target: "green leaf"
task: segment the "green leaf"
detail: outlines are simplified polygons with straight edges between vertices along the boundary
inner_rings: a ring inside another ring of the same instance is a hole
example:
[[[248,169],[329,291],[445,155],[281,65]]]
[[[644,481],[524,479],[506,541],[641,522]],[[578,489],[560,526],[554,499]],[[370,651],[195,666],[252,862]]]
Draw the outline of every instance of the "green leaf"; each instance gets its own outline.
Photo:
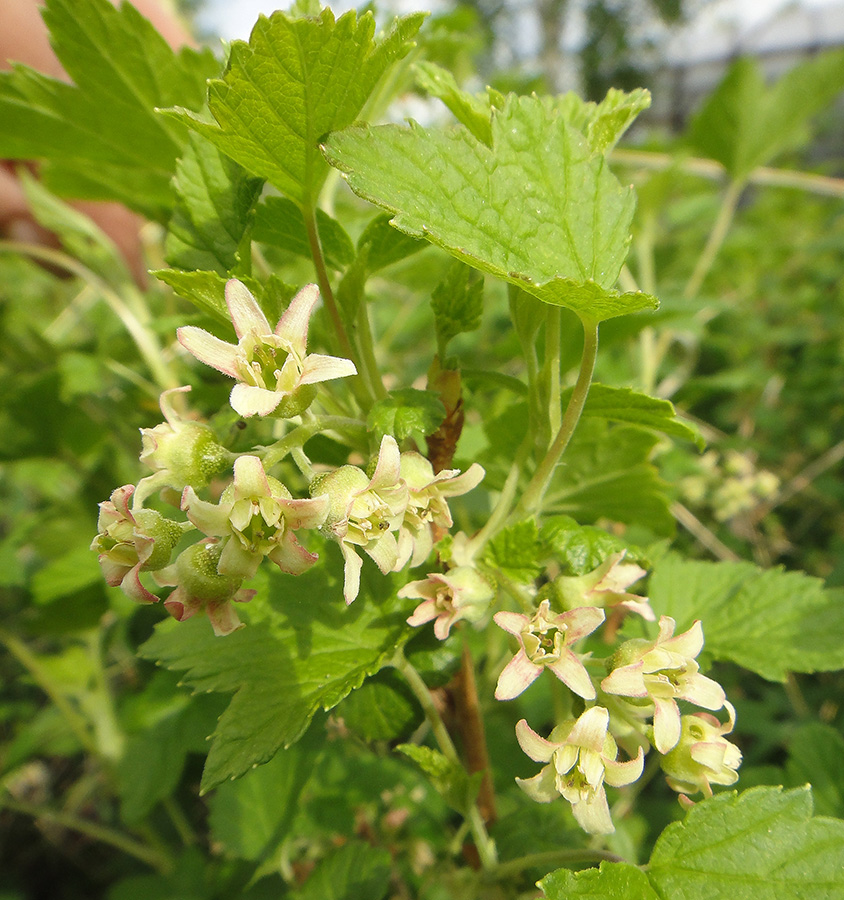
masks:
[[[552,516],[544,521],[539,533],[539,538],[544,548],[544,554],[553,558],[564,570],[562,574],[580,576],[594,570],[611,555],[627,548],[627,543],[603,530],[593,526],[580,526],[571,516]],[[628,560],[637,559],[636,555],[628,555]]]
[[[173,288],[176,294],[192,303],[202,312],[231,327],[231,320],[225,300],[225,286],[228,278],[214,271],[185,271],[178,269],[164,269],[151,271],[156,278]],[[254,279],[240,275],[240,279],[260,301],[264,293],[264,288]]]
[[[223,638],[215,637],[206,619],[162,623],[139,651],[144,658],[157,660],[166,668],[185,672],[183,681],[197,691],[234,692],[233,699],[218,724],[201,782],[204,791],[271,758],[280,747],[290,745],[300,738],[318,709],[330,709],[381,667],[412,632],[405,622],[407,612],[395,595],[393,581],[365,564],[362,574],[363,585],[359,601],[348,608],[342,600],[342,565],[335,547],[324,548],[329,565],[321,565],[298,577],[266,573],[267,618]]]
[[[445,349],[450,340],[459,334],[475,330],[480,326],[483,304],[483,292],[484,286],[482,278],[470,279],[471,269],[456,261],[449,269],[445,279],[432,292],[431,304],[435,318],[435,326],[440,357],[445,359]]]
[[[475,95],[461,89],[457,83],[452,73],[432,62],[422,61],[415,64],[416,81],[420,88],[443,102],[459,122],[465,126],[477,140],[492,147],[491,106],[489,95]]]
[[[683,821],[668,826],[657,841],[646,873],[627,864],[603,863],[600,868],[576,873],[561,869],[547,876],[540,884],[549,900],[568,900],[572,898],[605,898],[609,900],[655,900],[662,897],[677,900],[777,900],[805,897],[815,900],[839,900],[844,894],[844,821],[812,816],[812,799],[808,787],[787,791],[774,787],[758,787],[739,794],[727,791],[694,806]]]
[[[121,816],[127,824],[134,825],[143,820],[157,804],[171,795],[179,783],[189,753],[206,753],[208,745],[207,740],[221,711],[220,698],[203,696],[192,698],[177,695],[169,713],[129,739],[117,770],[118,784],[121,801]]]
[[[295,900],[381,900],[388,893],[391,868],[390,854],[385,850],[357,841],[348,843],[321,861],[302,887],[294,894]]]
[[[481,771],[470,775],[462,765],[449,761],[440,751],[424,746],[413,744],[400,744],[395,749],[412,759],[429,778],[437,790],[451,807],[461,813],[466,813],[475,801],[483,775]]]
[[[519,522],[500,531],[488,544],[483,557],[487,563],[502,571],[506,576],[519,583],[530,583],[539,575],[541,568],[538,563],[541,552],[537,527],[533,518]]]
[[[540,885],[548,900],[661,900],[652,887],[646,874],[636,866],[620,863],[601,863],[600,869],[587,869],[576,872],[566,869],[556,870],[541,880]]]
[[[844,757],[844,738],[837,729],[819,722],[809,722],[800,726],[791,737],[788,748],[789,756],[786,766],[786,778],[789,785],[796,786],[811,783],[813,796],[818,815],[844,817],[844,772],[841,762]]]
[[[637,392],[630,388],[617,388],[593,382],[590,388],[582,415],[586,417],[594,417],[641,426],[658,431],[664,434],[694,442],[699,449],[703,449],[706,442],[696,427],[677,418],[674,406],[670,401],[653,397]],[[571,387],[561,393],[561,404],[565,408],[571,393]]]
[[[355,126],[330,136],[324,147],[328,160],[345,173],[354,192],[394,213],[393,225],[405,233],[431,241],[468,264],[517,285],[547,303],[569,307],[577,313],[596,321],[658,305],[654,298],[642,293],[621,294],[613,288],[629,246],[629,230],[635,204],[632,188],[622,188],[601,156],[594,156],[584,138],[555,111],[537,98],[510,96],[504,108],[492,114],[492,148],[479,141],[464,127],[426,131],[413,122],[409,128],[390,125],[373,127]]]
[[[203,101],[205,81],[220,68],[210,49],[198,52],[186,47],[176,54],[150,24],[128,2],[117,8],[106,0],[48,0],[44,13],[54,50],[74,85],[51,78],[22,65],[0,75],[0,157],[45,160],[43,173],[47,187],[64,196],[117,200],[150,217],[164,221],[172,204],[170,181],[186,132],[182,124],[156,115],[155,107],[178,104],[199,109]]]
[[[690,140],[700,151],[720,162],[735,180],[743,180],[757,167],[767,164],[783,151],[801,142],[804,129],[809,119],[826,106],[844,89],[844,49],[834,49],[821,53],[793,68],[770,87],[765,86],[759,64],[754,59],[742,58],[734,63],[719,86],[711,95],[693,120],[690,130]]]
[[[434,392],[406,388],[390,392],[388,397],[376,402],[371,409],[367,418],[367,427],[378,435],[390,434],[400,442],[416,431],[428,435],[436,431],[445,418],[445,407]]]
[[[254,235],[255,240],[276,246],[309,259],[312,255],[304,218],[301,210],[295,203],[285,198],[271,196],[266,198],[257,208]],[[351,239],[339,223],[321,210],[316,211],[317,228],[324,257],[328,266],[336,270],[342,270],[352,262],[355,252]]]
[[[785,681],[789,672],[829,671],[844,668],[844,648],[840,636],[844,631],[844,591],[825,589],[822,581],[799,572],[787,572],[778,568],[763,570],[749,563],[686,561],[671,553],[655,567],[649,586],[649,593],[654,612],[676,618],[678,631],[686,630],[697,617],[702,620],[706,641],[705,652],[718,659],[731,660],[771,681]]]
[[[351,731],[368,741],[383,740],[393,740],[401,736],[407,736],[420,725],[424,717],[420,705],[406,683],[394,671],[382,671],[367,679],[361,687],[350,694],[337,709],[337,713]]]
[[[277,752],[270,761],[250,771],[236,781],[222,783],[211,796],[209,822],[212,839],[222,845],[226,855],[253,861],[259,860],[278,845],[285,836],[298,810],[299,797],[317,761],[320,735],[314,734],[317,729],[313,727],[296,745]]]
[[[657,440],[656,436],[639,428],[625,425],[612,426],[598,418],[582,419],[551,484],[548,499],[554,512],[568,514],[578,521],[589,524],[603,518],[627,524],[642,524],[659,535],[673,535],[675,524],[669,508],[668,489],[649,460]]]
[[[96,555],[88,549],[87,543],[76,547],[65,554],[51,561],[33,576],[31,586],[34,600],[38,604],[48,604],[59,598],[70,595],[92,584],[100,584],[102,576]]]
[[[185,151],[178,163],[173,184],[177,199],[165,242],[165,258],[169,265],[180,269],[216,271],[220,276],[232,273],[249,274],[251,268],[250,237],[253,208],[261,192],[263,181],[248,175],[242,167],[218,151],[212,144],[195,134],[191,134]]]
[[[600,103],[584,100],[573,91],[547,100],[559,110],[569,124],[578,129],[586,138],[589,145],[595,153],[608,154],[614,147],[639,114],[651,106],[651,96],[648,90],[640,88],[628,93],[612,87]]]
[[[318,17],[295,18],[280,10],[268,17],[261,16],[253,29],[248,43],[234,41],[224,78],[209,82],[208,102],[214,121],[201,118],[186,110],[171,110],[171,114],[204,136],[255,175],[264,178],[302,207],[312,207],[328,170],[318,143],[328,132],[346,127],[357,118],[374,87],[389,66],[408,52],[426,14],[418,13],[395,20],[389,30],[378,41],[373,41],[375,22],[371,12],[359,17],[352,10],[336,21],[330,9],[324,9]]]
[[[374,273],[423,249],[428,245],[424,242],[397,230],[390,225],[390,215],[379,215],[370,221],[360,236],[357,246],[359,256],[366,255],[366,268],[369,273]]]

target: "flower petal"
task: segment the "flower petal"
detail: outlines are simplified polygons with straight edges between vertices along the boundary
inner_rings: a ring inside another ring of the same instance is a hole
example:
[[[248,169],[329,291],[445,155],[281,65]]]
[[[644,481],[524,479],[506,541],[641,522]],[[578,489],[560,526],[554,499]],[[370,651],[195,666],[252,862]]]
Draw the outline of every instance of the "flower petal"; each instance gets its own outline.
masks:
[[[494,695],[496,700],[510,700],[521,694],[542,672],[542,667],[534,665],[528,658],[521,648],[500,674]]]
[[[721,685],[715,681],[699,673],[698,672],[681,682],[681,688],[677,693],[677,697],[691,702],[706,709],[713,710],[721,709],[726,701],[726,695]]]
[[[496,624],[504,630],[513,635],[517,636],[528,627],[530,619],[525,615],[507,611],[499,611],[494,614],[493,619]]]
[[[231,377],[238,377],[237,365],[239,358],[238,347],[223,341],[201,328],[194,326],[184,326],[177,329],[177,337],[182,346],[200,361]]]
[[[673,699],[666,700],[658,698],[654,698],[655,705],[653,723],[655,745],[660,754],[665,754],[675,747],[679,741],[681,733],[681,718],[679,708]]]
[[[292,532],[286,532],[277,546],[268,554],[268,558],[273,562],[284,572],[294,575],[301,574],[311,567],[318,559],[318,555],[310,552],[300,544]]]
[[[230,316],[238,339],[251,332],[261,335],[268,335],[272,333],[269,323],[253,295],[244,284],[236,279],[230,279],[227,283],[225,289],[225,297]]]
[[[342,358],[318,354],[310,354],[303,361],[299,384],[306,385],[356,375],[357,371],[355,364],[350,360]]]
[[[323,525],[328,514],[330,503],[329,495],[325,494],[309,499],[284,499],[278,500],[282,508],[286,527],[292,530],[305,529],[315,529]]]
[[[567,625],[565,638],[567,644],[573,644],[590,634],[604,622],[605,616],[603,609],[592,607],[581,607],[564,613],[559,618]]]
[[[394,534],[388,531],[383,533],[381,537],[375,541],[367,544],[363,549],[375,562],[382,574],[386,574],[392,570],[395,565],[398,555],[398,546]]]
[[[183,492],[181,500],[181,509],[186,512],[191,523],[204,534],[208,536],[220,537],[230,534],[230,530],[228,518],[231,510],[229,505],[222,506],[210,503],[199,498],[192,487],[188,485]]]
[[[604,779],[607,784],[616,787],[623,786],[634,782],[642,775],[644,763],[644,755],[643,748],[639,746],[637,755],[634,759],[623,762],[605,760],[605,768]]]
[[[234,464],[234,493],[235,499],[269,497],[270,491],[266,473],[259,457],[248,455],[237,457]]]
[[[159,598],[144,587],[140,580],[140,563],[128,571],[120,584],[121,590],[131,599],[139,603],[151,603],[158,602]]]
[[[400,477],[400,452],[395,438],[390,435],[384,435],[380,445],[377,464],[368,488],[376,491],[380,488],[390,488],[396,485]]]
[[[358,595],[360,587],[360,574],[362,566],[362,561],[350,546],[344,543],[340,544],[341,551],[344,557],[344,599],[347,604],[351,604]]]
[[[525,719],[521,719],[516,725],[515,732],[519,745],[526,755],[536,762],[548,762],[559,745],[542,737],[531,728]]]
[[[484,468],[477,463],[473,463],[466,471],[459,475],[442,481],[438,486],[439,493],[443,496],[458,496],[464,494],[473,489],[482,481],[486,474]]]
[[[407,623],[415,627],[426,623],[435,619],[439,614],[435,600],[431,599],[427,599],[418,605],[411,616],[406,619]],[[406,594],[404,595],[400,591],[398,596],[410,596]],[[409,587],[410,585],[404,586]]]
[[[615,830],[610,814],[604,789],[602,787],[586,799],[572,805],[572,810],[575,818],[583,830],[590,834],[612,834]]]
[[[302,358],[305,354],[310,317],[319,298],[319,287],[313,283],[303,287],[292,299],[287,309],[281,317],[275,329],[275,334],[289,344],[292,350]]]
[[[555,675],[575,693],[587,700],[593,700],[596,696],[595,688],[584,666],[575,654],[569,650],[563,650],[559,660],[546,664],[546,668],[550,669]]]
[[[555,800],[559,796],[556,788],[553,767],[545,766],[537,775],[529,779],[516,778],[516,783],[533,801],[546,803]]]
[[[248,550],[237,537],[231,537],[225,543],[217,565],[217,570],[220,575],[228,575],[239,576],[243,578],[252,578],[256,573],[264,556],[259,552]]]
[[[227,600],[222,602],[215,602],[207,604],[206,610],[214,632],[215,636],[224,636],[244,627],[230,602]]]
[[[704,642],[702,627],[700,620],[696,620],[690,628],[685,632],[664,642],[666,648],[673,652],[690,659],[696,658],[702,649]]]
[[[255,386],[238,383],[233,388],[230,395],[230,406],[240,415],[247,418],[255,415],[265,416],[275,411],[285,395],[280,392],[276,392]]]
[[[568,736],[568,742],[599,754],[602,752],[607,733],[609,721],[609,711],[603,707],[596,706],[587,710],[579,717]]]
[[[647,697],[648,693],[643,676],[643,663],[640,659],[638,662],[616,668],[606,677],[601,681],[601,688],[605,693],[630,697]]]

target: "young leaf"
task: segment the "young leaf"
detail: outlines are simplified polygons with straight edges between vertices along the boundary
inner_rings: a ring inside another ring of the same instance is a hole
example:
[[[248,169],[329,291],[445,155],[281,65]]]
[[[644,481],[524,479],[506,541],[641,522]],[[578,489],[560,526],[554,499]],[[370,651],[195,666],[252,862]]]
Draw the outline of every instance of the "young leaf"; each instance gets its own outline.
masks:
[[[839,730],[819,722],[808,722],[798,727],[791,737],[788,748],[789,756],[786,766],[786,784],[797,787],[811,782],[816,811],[819,815],[844,817],[844,771],[840,763],[844,757],[844,738]]]
[[[840,637],[844,630],[844,607],[841,590],[825,590],[822,581],[799,572],[786,572],[781,569],[762,570],[749,563],[686,561],[671,553],[656,566],[649,585],[649,592],[654,612],[676,618],[678,633],[691,625],[695,617],[702,620],[706,640],[705,651],[715,658],[731,660],[771,681],[785,681],[789,672],[829,671],[844,668],[844,649]]]
[[[234,41],[224,78],[209,82],[208,100],[213,122],[185,110],[172,110],[170,114],[200,133],[252,173],[267,180],[302,207],[313,206],[328,169],[317,145],[325,134],[353,123],[382,75],[392,63],[406,55],[426,14],[418,13],[395,20],[388,32],[374,42],[375,21],[370,11],[359,18],[352,10],[335,22],[333,13],[326,7],[318,17],[295,18],[282,11],[258,19],[248,42]]]
[[[269,620],[253,624],[222,639],[215,637],[206,619],[163,623],[141,649],[142,657],[158,660],[166,668],[185,672],[183,681],[197,691],[234,692],[234,697],[218,724],[201,782],[204,792],[226,779],[243,775],[253,764],[266,762],[278,749],[299,740],[318,708],[330,709],[382,666],[411,633],[390,579],[380,575],[370,580],[370,567],[363,569],[363,601],[348,607],[343,603],[341,562],[333,547],[325,548],[330,565],[319,566],[298,577],[267,574],[267,595],[274,609],[268,610]]]
[[[653,297],[640,293],[621,294],[613,288],[627,253],[634,200],[632,189],[621,187],[601,156],[594,155],[583,137],[557,112],[537,98],[510,96],[504,108],[493,112],[491,148],[462,127],[429,132],[412,122],[410,129],[392,125],[374,127],[356,126],[330,136],[324,145],[327,159],[345,173],[354,192],[394,213],[393,225],[410,235],[426,238],[468,264],[517,285],[547,303],[569,307],[578,314],[596,321],[658,305]]]
[[[550,98],[549,102],[557,108],[571,125],[583,133],[594,152],[604,154],[610,152],[639,114],[651,105],[651,94],[645,89],[636,89],[629,93],[611,87],[603,100],[599,103],[584,100],[572,91],[555,98]]]
[[[154,219],[164,221],[172,204],[170,180],[187,133],[180,123],[156,115],[155,107],[177,104],[199,109],[203,102],[206,79],[220,68],[210,49],[199,52],[185,47],[177,54],[129,2],[117,8],[106,0],[48,0],[44,13],[53,48],[74,84],[53,79],[22,65],[0,75],[0,157],[44,160],[43,176],[48,187],[63,196],[117,200]]]
[[[599,566],[611,555],[629,547],[627,543],[602,529],[592,526],[582,526],[569,516],[560,515],[549,518],[544,521],[539,533],[539,538],[544,548],[544,554],[552,558],[564,568],[563,574],[578,576],[591,572]],[[628,561],[637,559],[636,554],[628,554]]]
[[[240,780],[221,783],[209,801],[210,812],[209,821],[212,839],[221,844],[227,856],[256,861],[276,847],[284,837],[297,811],[300,794],[318,759],[319,739],[311,728],[299,743],[291,747],[278,751],[270,761],[248,772]]]
[[[178,162],[173,184],[177,200],[165,242],[165,258],[169,265],[180,269],[217,271],[220,275],[249,274],[251,267],[249,240],[254,207],[264,182],[248,175],[242,167],[218,151],[212,144],[195,134],[191,134],[184,153]]]
[[[528,519],[503,529],[487,546],[484,557],[487,562],[518,583],[531,583],[541,571],[538,561],[541,553],[537,527],[533,519]]]
[[[378,435],[390,434],[401,442],[415,431],[426,435],[432,434],[444,420],[446,413],[445,408],[439,398],[432,392],[408,388],[391,391],[389,396],[376,402],[371,409],[367,418],[367,427]]]
[[[302,887],[292,895],[295,900],[383,900],[390,887],[391,857],[386,850],[374,847],[359,841],[346,844],[321,861]]]
[[[586,417],[594,417],[641,426],[658,431],[664,434],[694,442],[699,449],[703,449],[705,441],[696,427],[677,418],[673,404],[667,400],[652,397],[635,391],[629,388],[620,388],[594,383],[590,388],[586,403],[582,415]],[[561,402],[564,409],[571,392],[571,388],[561,394]]]
[[[812,816],[812,797],[808,787],[787,791],[773,787],[759,787],[741,793],[725,792],[696,805],[682,821],[668,826],[657,841],[646,873],[628,864],[605,863],[598,869],[575,873],[562,869],[552,873],[539,883],[549,900],[582,898],[614,900],[653,900],[670,897],[682,900],[772,900],[804,896],[817,900],[837,900],[844,892],[844,821]]]
[[[352,732],[368,741],[393,740],[401,736],[406,737],[423,721],[424,715],[418,702],[409,687],[394,671],[384,670],[366,680],[362,686],[345,698],[337,709],[337,713]]]
[[[491,113],[491,105],[488,95],[475,95],[461,89],[457,83],[452,73],[432,62],[423,61],[415,64],[416,81],[421,89],[442,101],[460,123],[464,125],[475,138],[488,146],[492,146]]]
[[[312,255],[304,218],[301,210],[296,204],[285,198],[270,196],[257,206],[253,239],[270,244],[311,259]],[[316,211],[317,228],[325,261],[333,269],[342,270],[352,262],[355,252],[351,239],[339,223],[321,210]]]
[[[693,120],[690,131],[691,143],[701,151],[721,163],[735,180],[744,180],[754,168],[767,164],[778,154],[799,142],[803,136],[803,129],[809,119],[831,102],[844,88],[844,49],[834,49],[819,54],[792,69],[770,88],[766,87],[758,63],[750,58],[739,59],[731,67],[721,84],[711,95]]]
[[[431,748],[414,744],[401,744],[395,748],[414,761],[430,779],[432,783],[449,805],[457,811],[465,814],[476,798],[482,776],[479,771],[470,776],[461,765],[451,762],[440,752]]]
[[[470,280],[471,269],[456,261],[450,268],[444,280],[433,290],[431,304],[434,314],[439,356],[444,360],[447,344],[459,334],[475,330],[479,327],[483,308],[483,278]]]

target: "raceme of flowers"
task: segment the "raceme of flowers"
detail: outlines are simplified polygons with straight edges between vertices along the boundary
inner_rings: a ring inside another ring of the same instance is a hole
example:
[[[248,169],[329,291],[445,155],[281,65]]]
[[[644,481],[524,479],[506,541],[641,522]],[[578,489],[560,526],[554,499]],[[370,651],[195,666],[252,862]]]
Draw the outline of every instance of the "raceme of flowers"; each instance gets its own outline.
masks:
[[[624,787],[641,777],[645,753],[655,746],[668,784],[689,804],[688,794],[712,795],[712,785],[734,784],[742,753],[726,738],[735,725],[735,712],[719,684],[701,672],[697,661],[704,639],[700,621],[678,635],[674,619],[662,615],[655,638],[626,640],[605,659],[592,659],[602,625],[605,648],[627,614],[652,622],[656,618],[647,598],[628,590],[648,573],[622,551],[611,553],[590,573],[542,577],[542,592],[532,585],[520,593],[522,612],[492,608],[508,592],[499,590],[497,571],[471,537],[459,532],[444,551],[442,541],[454,524],[448,501],[477,487],[486,474],[480,465],[435,472],[430,461],[414,450],[402,451],[394,437],[385,434],[369,470],[350,463],[315,475],[300,446],[288,451],[309,482],[309,497],[298,497],[265,467],[265,455],[273,468],[283,459],[270,444],[239,455],[225,448],[212,428],[186,410],[188,386],[161,394],[162,424],[142,430],[141,462],[152,471],[136,485],[119,486],[100,507],[98,533],[93,541],[106,582],[141,604],[159,601],[150,584],[173,587],[162,604],[177,621],[204,614],[218,636],[242,627],[235,605],[251,601],[256,591],[243,586],[266,560],[292,576],[306,572],[318,558],[308,547],[308,532],[317,532],[337,544],[344,563],[343,599],[350,605],[360,594],[363,557],[369,557],[383,574],[423,565],[438,550],[438,562],[425,577],[407,582],[397,596],[420,601],[406,622],[417,628],[432,623],[435,636],[444,642],[462,621],[480,628],[491,619],[509,636],[514,655],[502,665],[493,695],[502,702],[516,699],[548,670],[568,691],[571,714],[542,737],[522,719],[516,727],[517,742],[532,760],[546,764],[534,777],[516,780],[529,797],[544,803],[562,795],[582,829],[598,835],[614,831],[605,786]],[[178,340],[194,357],[237,381],[230,394],[230,406],[241,416],[268,419],[281,445],[290,427],[321,420],[310,410],[322,383],[357,374],[351,360],[307,352],[308,325],[320,295],[315,284],[300,289],[272,330],[257,300],[242,282],[231,279],[224,294],[238,344],[230,344],[193,325],[178,329]],[[185,515],[176,521],[144,505],[157,492]],[[678,702],[699,706],[704,712],[686,712]],[[726,723],[712,714],[725,709]],[[213,483],[230,472],[228,484]]]

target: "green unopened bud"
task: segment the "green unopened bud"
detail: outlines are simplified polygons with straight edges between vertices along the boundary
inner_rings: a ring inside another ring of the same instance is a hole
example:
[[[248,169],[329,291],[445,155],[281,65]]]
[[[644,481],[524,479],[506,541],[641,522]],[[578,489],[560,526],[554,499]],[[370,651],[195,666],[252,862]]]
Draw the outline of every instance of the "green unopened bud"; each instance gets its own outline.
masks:
[[[189,547],[178,556],[174,565],[177,582],[188,594],[208,602],[222,601],[231,598],[238,590],[243,580],[241,576],[227,575],[220,575],[217,570],[223,544],[216,542],[200,542]]]
[[[347,516],[349,507],[354,496],[368,487],[370,481],[365,472],[356,466],[350,465],[344,465],[332,472],[320,475],[312,480],[309,490],[310,496],[315,497],[327,494],[330,501],[329,510],[325,526],[330,526],[344,520]]]
[[[207,485],[211,478],[227,468],[229,455],[223,446],[217,442],[215,434],[210,427],[199,423],[181,423],[175,428],[167,422],[150,429],[142,429],[143,448],[139,459],[154,471],[166,473],[170,486],[180,490],[189,484],[197,488]]]

